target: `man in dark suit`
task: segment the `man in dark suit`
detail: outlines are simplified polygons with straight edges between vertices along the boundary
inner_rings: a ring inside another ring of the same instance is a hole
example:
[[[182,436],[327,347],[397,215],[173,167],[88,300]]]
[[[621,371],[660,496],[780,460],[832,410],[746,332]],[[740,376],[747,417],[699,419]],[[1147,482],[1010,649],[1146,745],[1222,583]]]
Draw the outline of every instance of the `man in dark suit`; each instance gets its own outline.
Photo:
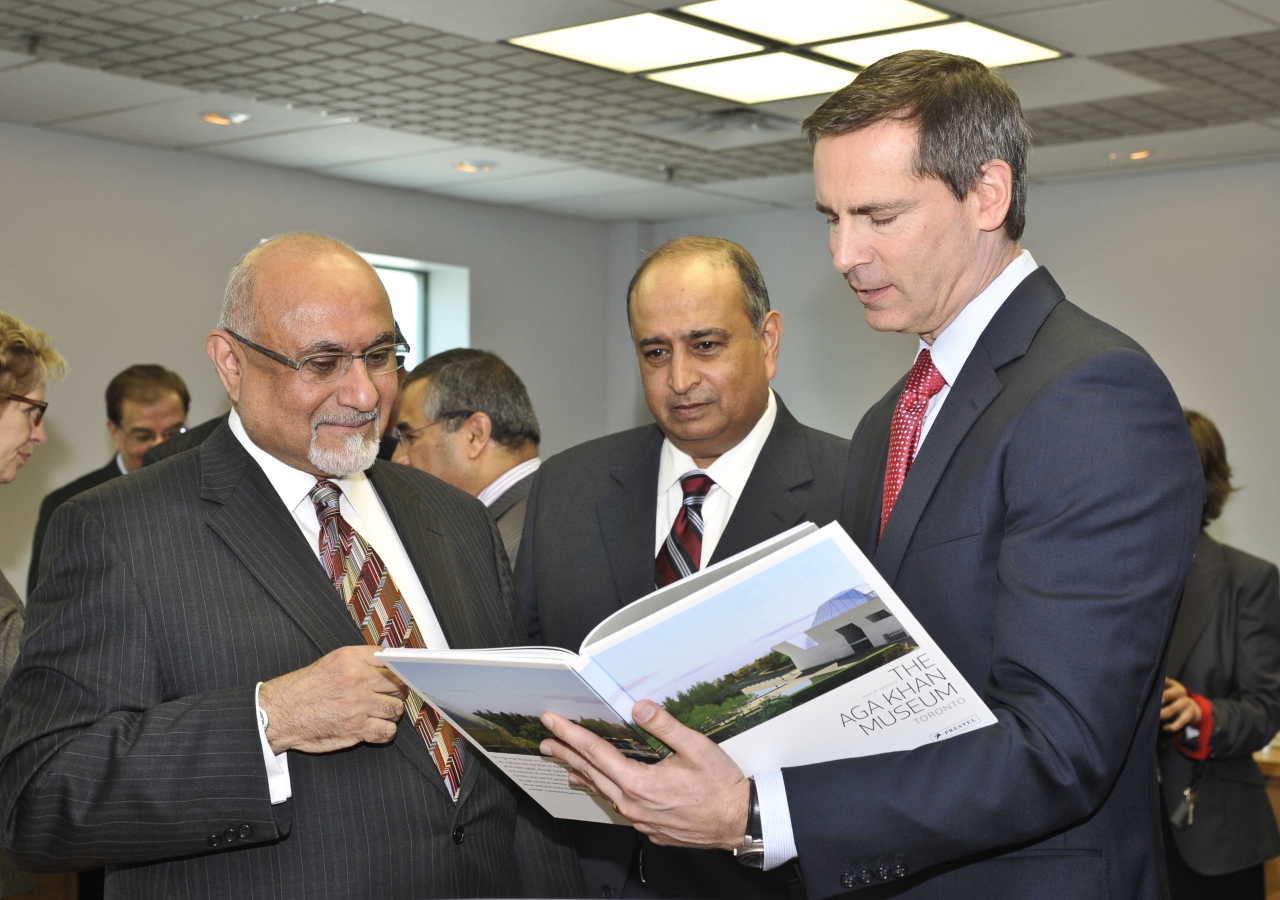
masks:
[[[108,432],[117,452],[106,465],[48,494],[42,501],[35,530],[27,586],[28,597],[33,592],[39,572],[40,557],[45,533],[54,510],[68,499],[119,476],[140,469],[145,454],[166,441],[183,433],[190,402],[189,393],[182,377],[158,365],[144,364],[131,366],[112,378],[105,392]]]
[[[523,531],[527,499],[534,476],[542,461],[537,457],[541,431],[528,392],[518,375],[497,355],[485,350],[454,348],[434,355],[417,366],[407,377],[402,391],[397,426],[401,444],[392,460],[426,471],[478,498],[488,509],[498,526],[508,558],[514,563]]]
[[[0,786],[5,843],[27,868],[49,870],[107,864],[107,897],[495,897],[577,893],[582,882],[572,851],[549,840],[510,786],[381,665],[371,645],[465,647],[519,644],[524,632],[497,532],[479,503],[428,475],[374,460],[399,366],[389,303],[375,272],[348,247],[318,235],[288,235],[255,247],[232,273],[220,327],[209,335],[208,351],[236,410],[200,447],[73,499],[55,513],[49,532],[48,564],[30,606],[26,642],[4,694]]]
[[[770,309],[765,282],[746,250],[720,238],[680,238],[653,251],[637,272],[628,291],[629,317],[646,399],[657,423],[594,440],[548,459],[533,482],[517,571],[518,589],[533,641],[576,650],[587,633],[606,616],[677,577],[733,555],[806,520],[825,525],[837,517],[848,442],[800,424],[771,390],[782,334],[781,314]],[[791,865],[772,873],[748,872],[721,851],[680,851],[644,845],[633,856],[636,835],[621,826],[581,826],[579,844],[591,896],[656,895],[691,897],[787,897],[797,879]],[[695,548],[685,526],[697,520]]]
[[[828,219],[832,255],[875,329],[916,334],[922,339],[912,371],[864,416],[852,441],[841,522],[999,720],[996,724],[913,750],[762,773],[750,783],[720,749],[652,704],[637,704],[636,718],[678,753],[640,772],[560,718],[551,723],[572,747],[549,741],[546,749],[569,759],[641,829],[660,841],[762,852],[766,867],[796,856],[811,898],[874,885],[868,895],[931,898],[1160,898],[1165,896],[1155,761],[1165,646],[1196,538],[1204,481],[1176,398],[1159,368],[1135,342],[1075,307],[1017,243],[1023,229],[1028,132],[1013,90],[978,62],[929,50],[883,58],[826,101],[804,124],[814,144],[818,208]]]

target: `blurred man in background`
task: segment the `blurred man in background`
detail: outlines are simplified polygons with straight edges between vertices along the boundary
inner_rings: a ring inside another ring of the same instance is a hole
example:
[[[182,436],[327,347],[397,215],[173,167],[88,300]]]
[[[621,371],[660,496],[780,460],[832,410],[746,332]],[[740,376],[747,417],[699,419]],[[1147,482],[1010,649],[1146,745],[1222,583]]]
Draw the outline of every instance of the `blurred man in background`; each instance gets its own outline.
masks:
[[[33,591],[38,577],[40,556],[45,533],[54,510],[71,497],[139,468],[147,451],[185,430],[185,422],[190,404],[190,396],[184,381],[177,373],[155,364],[140,364],[129,367],[113,377],[106,390],[107,429],[116,451],[114,457],[105,465],[48,494],[42,502],[35,532],[27,588],[28,596]]]

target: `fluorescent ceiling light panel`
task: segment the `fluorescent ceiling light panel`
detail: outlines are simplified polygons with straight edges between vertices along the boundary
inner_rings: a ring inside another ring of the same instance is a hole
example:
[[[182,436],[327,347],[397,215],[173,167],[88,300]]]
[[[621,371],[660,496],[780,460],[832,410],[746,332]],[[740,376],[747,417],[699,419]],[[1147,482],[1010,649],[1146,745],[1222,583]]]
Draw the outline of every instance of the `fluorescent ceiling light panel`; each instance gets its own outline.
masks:
[[[831,66],[784,52],[779,52],[656,73],[648,76],[652,80],[746,104],[760,103],[793,97],[832,92],[851,83],[854,73],[842,68]]]
[[[793,44],[801,44],[936,22],[950,18],[949,14],[906,0],[750,0],[711,0],[681,7],[681,11],[728,26]]]
[[[626,73],[630,73],[693,63],[759,51],[764,46],[650,13],[645,13],[510,39],[511,44]]]
[[[915,49],[933,50],[971,57],[993,68],[1057,58],[1062,55],[1058,51],[969,22],[958,22],[920,29],[846,41],[815,47],[813,51],[865,67],[884,57],[903,51]]]

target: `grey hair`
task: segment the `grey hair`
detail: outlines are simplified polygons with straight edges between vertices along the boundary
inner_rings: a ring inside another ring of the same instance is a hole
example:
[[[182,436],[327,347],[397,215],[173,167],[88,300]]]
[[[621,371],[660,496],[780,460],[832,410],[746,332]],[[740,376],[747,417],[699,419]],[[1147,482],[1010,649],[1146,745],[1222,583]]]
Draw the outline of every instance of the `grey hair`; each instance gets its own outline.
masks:
[[[468,417],[477,412],[484,412],[492,421],[492,437],[499,444],[511,450],[518,450],[527,440],[536,445],[540,442],[540,427],[527,390],[520,378],[500,357],[490,352],[473,350],[454,361],[442,365],[431,374],[427,396],[424,401],[423,412],[428,421],[443,421],[442,428],[451,433],[457,432]]]
[[[641,278],[655,264],[682,257],[708,257],[719,263],[729,264],[736,271],[744,292],[744,301],[754,337],[758,337],[771,306],[764,278],[751,254],[738,244],[719,237],[699,236],[686,236],[668,241],[649,252],[631,279],[627,291],[628,322],[630,326],[630,304]]]
[[[1027,163],[1032,135],[1016,93],[1000,76],[978,61],[966,57],[927,50],[909,50],[883,58],[862,71],[855,80],[829,97],[800,126],[813,146],[819,139],[852,133],[882,121],[897,120],[916,127],[918,134],[913,168],[917,177],[939,178],[960,201],[976,186],[986,166],[996,158],[1009,164],[1012,175],[1012,195],[1003,228],[1011,241],[1020,240],[1026,223]]]
[[[232,270],[224,292],[222,306],[217,328],[232,331],[252,340],[256,331],[256,306],[254,302],[254,289],[260,258],[272,252],[286,252],[292,250],[312,250],[319,247],[345,251],[359,258],[359,254],[347,244],[335,238],[313,232],[295,232],[278,235],[262,241],[240,259]]]

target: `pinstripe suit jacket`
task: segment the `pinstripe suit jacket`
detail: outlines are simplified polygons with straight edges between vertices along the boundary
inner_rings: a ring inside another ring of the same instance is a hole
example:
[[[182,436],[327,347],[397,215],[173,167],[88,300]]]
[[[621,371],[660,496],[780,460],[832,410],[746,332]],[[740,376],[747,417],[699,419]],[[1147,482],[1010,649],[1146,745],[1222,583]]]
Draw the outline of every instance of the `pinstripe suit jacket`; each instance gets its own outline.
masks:
[[[325,754],[289,753],[292,799],[271,805],[255,717],[254,684],[309,664],[337,647],[364,643],[322,568],[264,474],[224,424],[202,446],[75,498],[53,516],[40,586],[31,600],[25,644],[3,698],[0,790],[5,842],[22,865],[39,870],[108,865],[108,897],[398,898],[519,896],[524,892],[571,894],[581,890],[574,854],[548,838],[533,812],[518,820],[516,791],[478,755],[470,755],[458,803],[452,801],[422,741],[403,717],[395,741]],[[497,532],[479,502],[432,477],[401,466],[378,462],[369,472],[453,648],[519,644],[524,634]]]

